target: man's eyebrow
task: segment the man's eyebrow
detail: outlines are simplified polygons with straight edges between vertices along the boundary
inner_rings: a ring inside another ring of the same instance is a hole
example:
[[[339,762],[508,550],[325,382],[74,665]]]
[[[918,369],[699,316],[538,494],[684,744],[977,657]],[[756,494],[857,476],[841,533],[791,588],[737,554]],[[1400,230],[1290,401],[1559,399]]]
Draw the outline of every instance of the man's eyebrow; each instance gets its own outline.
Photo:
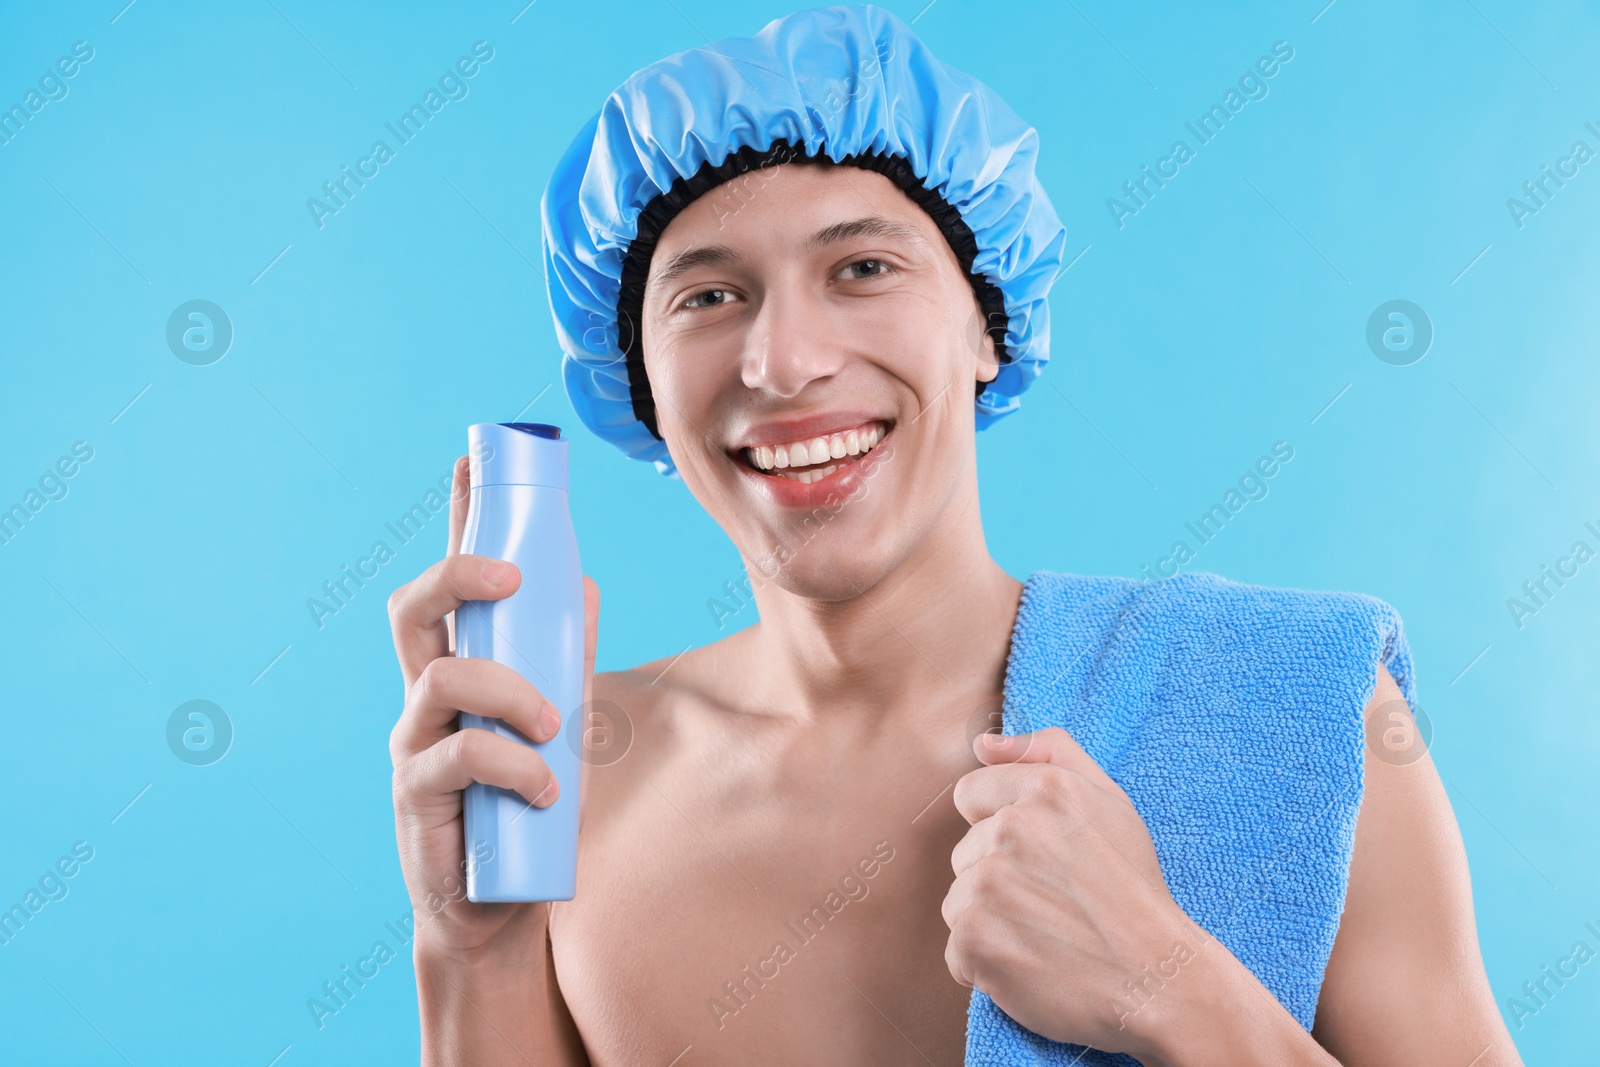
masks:
[[[815,251],[829,244],[858,237],[878,237],[902,240],[917,244],[926,244],[925,240],[915,227],[880,216],[866,216],[839,222],[814,233],[807,241],[805,247],[807,251]]]
[[[659,271],[650,276],[649,283],[656,287],[664,286],[683,274],[701,266],[725,265],[739,262],[743,258],[736,250],[724,245],[713,245],[687,249],[674,257]]]
[[[840,221],[813,233],[804,244],[805,251],[814,251],[834,243],[859,237],[879,237],[897,239],[924,245],[926,240],[916,227],[880,216],[865,216],[859,218]],[[675,256],[660,270],[652,274],[649,279],[651,285],[659,288],[697,267],[727,265],[739,262],[744,258],[735,250],[723,244],[689,248]]]

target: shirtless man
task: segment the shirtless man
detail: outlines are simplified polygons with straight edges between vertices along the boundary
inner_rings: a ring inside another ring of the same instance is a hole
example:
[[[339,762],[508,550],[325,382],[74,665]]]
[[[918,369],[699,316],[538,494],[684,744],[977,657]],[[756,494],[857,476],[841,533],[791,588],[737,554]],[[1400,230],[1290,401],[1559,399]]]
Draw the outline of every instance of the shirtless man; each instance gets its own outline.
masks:
[[[1405,766],[1369,758],[1344,911],[1320,996],[1311,1034],[1215,939],[1144,1010],[1120,1017],[1108,993],[1195,928],[1169,895],[1143,822],[1116,784],[1058,727],[991,749],[972,722],[998,703],[1022,586],[989,556],[980,519],[971,389],[995,374],[995,355],[955,256],[928,215],[880,173],[799,162],[779,166],[762,191],[731,215],[715,189],[684,209],[663,232],[646,288],[642,344],[665,438],[689,488],[749,562],[770,556],[788,532],[782,490],[743,460],[740,449],[883,425],[889,433],[861,462],[868,485],[754,593],[759,622],[681,657],[592,676],[600,593],[587,577],[589,696],[623,709],[635,734],[625,759],[585,768],[577,898],[553,904],[474,904],[463,899],[461,790],[472,780],[510,788],[539,805],[561,789],[534,751],[480,730],[455,730],[457,709],[504,719],[538,741],[554,736],[536,689],[505,666],[449,655],[445,616],[464,600],[508,597],[521,581],[511,565],[458,553],[468,465],[458,462],[448,556],[392,596],[389,607],[407,701],[391,739],[397,831],[404,874],[418,917],[415,947],[424,1064],[576,1065],[931,1064],[960,1065],[973,981],[1015,1020],[1043,1036],[1131,1054],[1145,1064],[1518,1065],[1479,958],[1465,853],[1446,795],[1428,757]],[[847,902],[807,941],[800,921],[831,891]],[[1370,712],[1401,694],[1380,664]]]

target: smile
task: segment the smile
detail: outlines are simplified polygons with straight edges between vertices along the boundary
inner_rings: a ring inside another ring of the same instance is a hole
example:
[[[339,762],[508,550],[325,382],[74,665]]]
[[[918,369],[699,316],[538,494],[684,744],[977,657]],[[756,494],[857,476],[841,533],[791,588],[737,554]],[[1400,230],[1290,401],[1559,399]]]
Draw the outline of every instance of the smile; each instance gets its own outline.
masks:
[[[766,475],[808,484],[821,480],[857,462],[881,442],[890,428],[886,422],[874,421],[845,431],[785,444],[742,449],[747,465]]]

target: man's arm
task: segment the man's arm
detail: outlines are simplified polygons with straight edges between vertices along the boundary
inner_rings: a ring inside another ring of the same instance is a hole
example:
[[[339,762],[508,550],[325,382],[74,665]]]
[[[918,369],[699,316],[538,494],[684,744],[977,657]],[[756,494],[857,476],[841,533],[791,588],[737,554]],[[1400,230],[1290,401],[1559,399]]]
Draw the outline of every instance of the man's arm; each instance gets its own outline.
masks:
[[[1476,933],[1467,860],[1458,827],[1439,775],[1419,739],[1409,750],[1405,745],[1410,716],[1396,682],[1380,663],[1375,692],[1368,707],[1364,797],[1359,812],[1344,913],[1325,973],[1312,1034],[1345,1067],[1380,1067],[1429,1063],[1500,1067],[1522,1063],[1500,1015],[1483,966]]]
[[[419,937],[414,953],[422,1037],[422,1063],[429,1066],[505,1064],[509,1067],[590,1067],[590,1060],[557,982],[546,904],[537,907],[523,938],[514,940],[510,956],[474,959],[470,964],[430,951]]]

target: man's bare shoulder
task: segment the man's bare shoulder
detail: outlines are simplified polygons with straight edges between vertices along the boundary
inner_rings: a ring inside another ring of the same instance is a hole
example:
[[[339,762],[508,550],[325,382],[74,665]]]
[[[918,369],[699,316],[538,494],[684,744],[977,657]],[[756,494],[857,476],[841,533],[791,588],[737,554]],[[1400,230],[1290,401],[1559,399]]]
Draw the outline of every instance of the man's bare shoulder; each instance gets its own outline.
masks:
[[[625,669],[594,673],[594,697],[645,713],[664,707],[673,698],[722,702],[737,679],[739,653],[746,631],[741,631],[708,644],[690,648]]]
[[[707,735],[707,723],[724,722],[743,711],[745,691],[742,649],[744,630],[711,643],[654,659],[630,668],[594,673],[592,719],[614,731],[618,743],[625,744],[634,773],[660,764]]]
[[[1460,833],[1443,784],[1398,684],[1380,663],[1374,693],[1365,711],[1366,731],[1364,787],[1350,868],[1345,909],[1325,973],[1313,1034],[1341,1062],[1374,1064],[1457,1061],[1487,1067],[1519,1063],[1487,982],[1477,944],[1467,860]]]

